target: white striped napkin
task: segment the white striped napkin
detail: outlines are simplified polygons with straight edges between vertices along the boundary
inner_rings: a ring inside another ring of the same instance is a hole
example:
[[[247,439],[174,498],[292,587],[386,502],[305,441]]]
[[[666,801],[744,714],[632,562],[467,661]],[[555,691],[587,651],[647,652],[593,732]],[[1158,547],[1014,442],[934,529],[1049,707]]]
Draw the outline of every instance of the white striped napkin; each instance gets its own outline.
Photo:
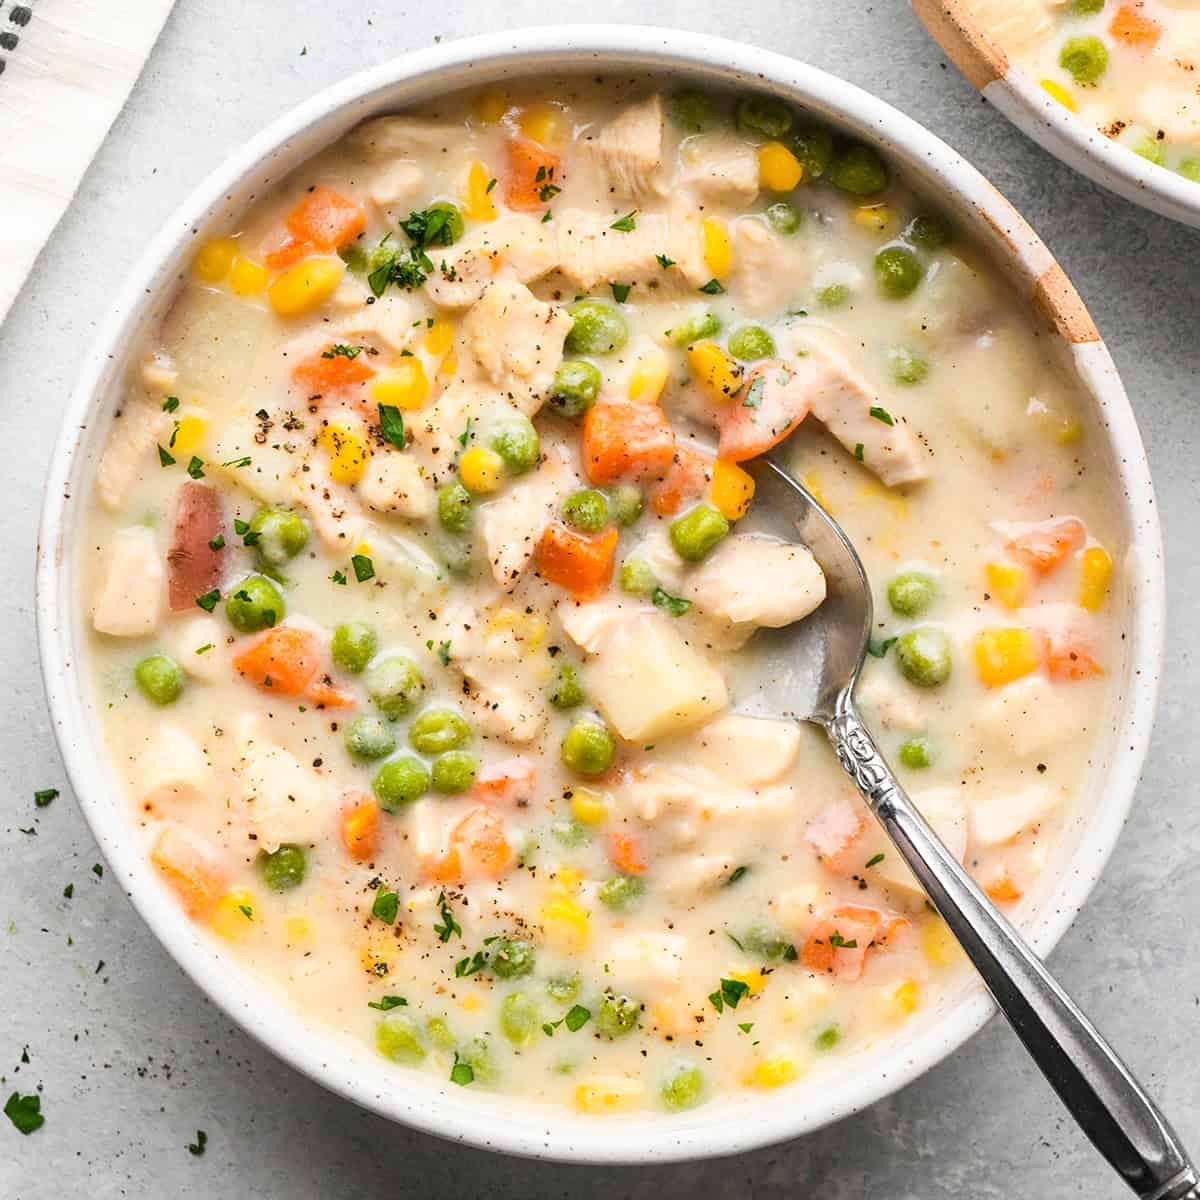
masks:
[[[131,90],[175,0],[0,0],[0,318],[2,322],[34,261],[73,196],[83,174]]]

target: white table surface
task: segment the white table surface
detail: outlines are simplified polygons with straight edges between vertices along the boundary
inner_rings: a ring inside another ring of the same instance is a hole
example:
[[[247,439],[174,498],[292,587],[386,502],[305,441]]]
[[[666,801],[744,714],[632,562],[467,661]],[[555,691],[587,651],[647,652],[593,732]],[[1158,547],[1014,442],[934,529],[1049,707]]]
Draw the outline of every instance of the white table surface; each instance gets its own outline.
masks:
[[[144,74],[0,335],[0,454],[8,499],[0,510],[0,674],[7,693],[0,739],[0,1092],[44,1086],[45,1128],[26,1139],[0,1119],[0,1197],[22,1200],[194,1197],[358,1200],[386,1196],[654,1197],[969,1200],[1125,1195],[1072,1125],[1004,1026],[996,1020],[961,1052],[890,1101],[807,1139],[723,1162],[634,1170],[541,1165],[453,1147],[358,1111],[278,1063],[216,1012],[148,933],[114,883],[91,872],[98,853],[66,785],[45,708],[34,648],[33,555],[43,477],[62,406],[107,299],[149,235],[200,178],[248,136],[302,98],[357,69],[435,40],[556,19],[629,20],[721,34],[803,57],[888,99],[963,151],[1029,218],[1076,282],[1112,349],[1142,422],[1165,525],[1170,603],[1166,672],[1153,748],[1132,816],[1106,876],[1052,960],[1054,968],[1149,1086],[1195,1151],[1200,1153],[1198,1045],[1200,824],[1197,651],[1200,623],[1200,235],[1130,206],[1075,176],[1008,126],[949,66],[901,0],[610,1],[604,8],[565,12],[531,0],[375,4],[372,0],[258,0],[245,4],[179,0]],[[63,788],[51,807],[34,810],[34,789]],[[201,1127],[210,1135],[203,1158],[185,1149]]]

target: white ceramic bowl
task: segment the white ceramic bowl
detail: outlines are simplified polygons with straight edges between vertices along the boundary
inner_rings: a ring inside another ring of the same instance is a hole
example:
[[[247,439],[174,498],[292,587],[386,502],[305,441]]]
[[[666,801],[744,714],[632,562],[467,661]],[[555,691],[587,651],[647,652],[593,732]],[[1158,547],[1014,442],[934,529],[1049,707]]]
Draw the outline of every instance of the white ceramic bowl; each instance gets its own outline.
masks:
[[[1190,225],[1200,227],[1200,184],[1152,163],[1125,146],[1109,138],[1064,107],[1044,90],[1038,81],[1010,62],[1002,48],[986,35],[973,18],[967,0],[912,0],[912,7],[931,35],[973,86],[1028,136],[1063,162],[1105,188],[1152,211]]]
[[[448,1138],[513,1153],[582,1162],[646,1162],[729,1154],[798,1135],[872,1104],[927,1070],[979,1029],[991,1011],[990,1000],[968,982],[917,1018],[895,1044],[839,1063],[838,1071],[771,1096],[734,1096],[682,1115],[591,1118],[518,1102],[394,1067],[356,1040],[307,1025],[276,993],[237,969],[170,899],[131,833],[130,807],[109,767],[84,678],[85,639],[76,560],[97,457],[119,399],[124,372],[146,329],[159,316],[200,240],[242,211],[246,200],[362,119],[465,86],[552,69],[669,71],[700,81],[773,92],[885,151],[917,189],[933,195],[961,229],[979,243],[1048,321],[1052,338],[1091,399],[1083,416],[1092,448],[1108,475],[1126,554],[1120,572],[1126,658],[1115,674],[1110,731],[1092,772],[1086,812],[1040,896],[1032,898],[1023,924],[1034,946],[1045,953],[1065,931],[1106,862],[1129,806],[1150,730],[1159,668],[1164,610],[1160,533],[1140,436],[1113,364],[1072,287],[1028,226],[985,180],[946,145],[884,103],[811,67],[752,47],[698,35],[640,27],[571,26],[492,35],[421,51],[355,76],[306,102],[255,138],[207,178],[157,235],[123,288],[84,366],[50,467],[39,550],[37,607],[42,666],[55,728],[71,781],[111,869],[147,923],[188,973],[231,1018],[285,1060],[327,1087],[383,1115]]]

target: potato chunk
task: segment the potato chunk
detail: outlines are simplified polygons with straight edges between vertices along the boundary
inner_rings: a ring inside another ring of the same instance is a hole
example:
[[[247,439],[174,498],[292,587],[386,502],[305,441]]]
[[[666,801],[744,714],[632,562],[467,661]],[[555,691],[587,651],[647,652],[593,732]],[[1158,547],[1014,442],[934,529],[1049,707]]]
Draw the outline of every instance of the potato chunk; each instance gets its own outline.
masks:
[[[118,637],[138,637],[148,635],[156,629],[163,613],[165,597],[165,576],[164,559],[159,553],[154,532],[146,526],[133,526],[118,531],[114,536],[107,569],[93,612],[93,626],[98,632]]]

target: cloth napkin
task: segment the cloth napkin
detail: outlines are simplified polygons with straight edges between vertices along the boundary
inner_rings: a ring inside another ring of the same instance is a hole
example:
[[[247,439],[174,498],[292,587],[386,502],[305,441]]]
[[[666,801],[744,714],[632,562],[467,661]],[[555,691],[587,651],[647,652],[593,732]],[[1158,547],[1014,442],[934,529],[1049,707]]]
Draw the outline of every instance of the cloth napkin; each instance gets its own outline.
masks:
[[[75,192],[83,174],[129,94],[175,0],[0,0],[0,322],[4,319],[20,287]]]

